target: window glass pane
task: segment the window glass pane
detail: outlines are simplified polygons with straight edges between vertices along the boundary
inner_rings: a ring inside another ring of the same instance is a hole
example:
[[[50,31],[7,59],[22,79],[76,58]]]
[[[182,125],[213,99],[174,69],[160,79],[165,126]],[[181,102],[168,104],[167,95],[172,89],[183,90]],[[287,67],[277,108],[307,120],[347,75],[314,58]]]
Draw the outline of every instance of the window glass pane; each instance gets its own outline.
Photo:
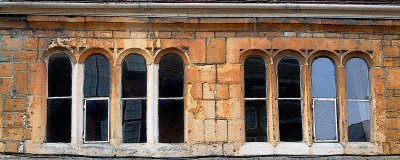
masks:
[[[368,102],[347,101],[348,122],[348,134],[349,142],[369,142],[370,140],[370,117],[371,117],[370,113],[370,109],[369,107],[370,103]]]
[[[122,117],[123,125],[123,138],[124,143],[145,143],[146,141],[146,100],[123,100],[123,113]]]
[[[292,142],[302,141],[302,126],[301,105],[301,101],[299,100],[278,100],[279,110],[279,119],[280,139],[281,141]]]
[[[72,89],[71,91],[72,77],[71,78],[72,69],[71,62],[69,58],[66,54],[57,54],[50,57],[48,67],[48,96],[51,97],[58,97],[71,96],[71,95]]]
[[[129,55],[129,56],[125,58],[123,63],[122,66],[122,97],[125,98],[142,97],[146,97],[147,85],[147,76],[145,59],[141,56],[137,55]]]
[[[184,121],[183,104],[183,100],[159,100],[159,108],[158,112],[159,120],[159,142],[162,143],[183,143],[184,141]]]
[[[368,68],[367,64],[366,63],[363,59],[359,58],[351,58],[346,64],[346,93],[347,99],[369,99],[370,92],[369,89]]]
[[[107,97],[109,96],[110,84],[110,68],[109,64],[108,59],[100,55],[94,55],[87,59],[85,63],[84,80],[84,96],[87,97]]]
[[[300,65],[296,58],[292,56],[286,56],[279,61],[278,68],[278,73],[279,93],[279,98],[299,98],[301,97],[300,93]]]
[[[71,140],[71,99],[48,99],[47,102],[47,122],[46,141],[51,143],[56,142],[62,142],[69,143]]]
[[[261,100],[251,101],[247,100],[246,102],[245,100],[245,127],[246,141],[249,142],[266,142],[267,140],[267,119],[266,102],[265,100]]]
[[[108,100],[86,100],[86,121],[85,140],[88,141],[108,141]]]
[[[312,93],[313,97],[318,98],[335,98],[336,96],[335,72],[335,70],[334,66],[332,62],[329,58],[319,58],[315,60],[314,59],[312,66]]]
[[[248,98],[255,98],[266,97],[266,69],[264,60],[260,57],[255,56],[251,56],[246,59],[244,65],[245,86],[245,97]]]
[[[172,54],[168,54],[164,56],[163,56],[160,62],[159,67],[159,93],[160,93],[159,97],[183,97],[183,88],[184,84],[183,84],[184,69],[184,65],[182,60],[179,55]]]
[[[336,128],[337,124],[336,115],[336,110],[335,101],[320,101],[316,100],[315,102],[314,100],[314,116],[315,138],[317,141],[332,140],[337,140],[337,133]]]

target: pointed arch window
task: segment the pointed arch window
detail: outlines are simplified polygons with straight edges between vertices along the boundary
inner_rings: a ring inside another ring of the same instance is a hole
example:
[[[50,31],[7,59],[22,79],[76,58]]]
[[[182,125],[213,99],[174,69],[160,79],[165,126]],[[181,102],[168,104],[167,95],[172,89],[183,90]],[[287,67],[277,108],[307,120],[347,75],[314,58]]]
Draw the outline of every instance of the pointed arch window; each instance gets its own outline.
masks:
[[[266,69],[265,62],[262,57],[254,56],[249,56],[244,62],[244,83],[245,93],[244,97],[245,103],[245,126],[246,142],[263,142],[267,141],[267,110],[266,106],[267,102],[266,93]]]
[[[71,142],[71,107],[72,99],[71,95],[72,91],[72,66],[71,61],[68,55],[63,53],[59,53],[51,56],[48,61],[48,69],[47,80],[48,84],[47,91],[47,109],[46,132],[46,141],[51,143],[60,142],[67,143]]]
[[[301,70],[299,61],[295,57],[291,56],[285,56],[279,61],[278,66],[278,82],[279,94],[278,98],[279,120],[279,124],[280,140],[287,142],[293,142],[302,141],[302,117],[301,92],[300,88],[301,84],[300,75]]]
[[[346,62],[346,88],[347,110],[348,140],[350,142],[370,142],[370,122],[371,118],[370,107],[370,98],[369,77],[368,65],[363,59],[359,58],[352,58]]]
[[[147,72],[146,61],[142,56],[135,54],[126,57],[122,64],[122,115],[123,137],[123,143],[145,143],[147,138],[146,133],[146,126],[147,94]]]
[[[183,95],[184,87],[184,64],[180,56],[171,53],[163,56],[160,61],[159,66],[159,99],[158,103],[159,131],[159,143],[184,143],[184,99]]]
[[[330,59],[325,57],[321,57],[314,60],[312,64],[312,98],[313,102],[314,132],[314,138],[316,142],[338,141],[337,126],[337,119],[336,96],[336,86],[335,69],[334,65]]]
[[[84,66],[84,98],[85,106],[84,104],[85,123],[84,138],[85,142],[109,142],[109,105],[110,83],[110,68],[109,64],[108,59],[101,55],[92,55],[85,61]]]

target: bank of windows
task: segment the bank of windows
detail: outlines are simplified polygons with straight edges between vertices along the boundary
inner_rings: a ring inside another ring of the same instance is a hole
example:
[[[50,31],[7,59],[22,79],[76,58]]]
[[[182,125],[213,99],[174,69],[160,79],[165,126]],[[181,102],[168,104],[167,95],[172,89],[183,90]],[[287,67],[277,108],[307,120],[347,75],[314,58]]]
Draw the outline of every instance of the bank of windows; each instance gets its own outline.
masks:
[[[105,57],[99,54],[95,54],[87,58],[84,64],[84,86],[83,90],[84,96],[83,103],[84,101],[84,143],[109,142],[110,86],[110,67],[109,60]],[[183,93],[184,89],[184,64],[180,56],[173,54],[166,54],[161,59],[159,66],[159,96],[158,101],[159,131],[158,142],[163,143],[184,143]],[[123,143],[147,143],[146,125],[147,97],[147,68],[145,60],[142,56],[135,54],[131,54],[126,57],[122,63],[122,88],[121,92],[122,128]],[[49,57],[48,68],[47,125],[46,130],[46,142],[51,143],[71,143],[71,119],[72,67],[71,62],[67,54],[57,54]]]
[[[85,61],[84,80],[84,142],[109,142],[109,104],[110,82],[110,66],[107,58],[101,55],[93,55]],[[159,123],[159,143],[182,143],[184,138],[183,129],[183,117],[184,65],[181,58],[174,54],[167,54],[160,60],[158,85],[159,89],[158,109]],[[60,142],[69,143],[71,135],[72,67],[71,62],[67,54],[53,54],[48,60],[47,115],[46,142]],[[122,103],[123,143],[146,143],[147,77],[147,70],[145,59],[141,56],[133,54],[126,57],[122,65]],[[314,140],[318,142],[338,141],[338,123],[335,68],[333,63],[329,58],[321,57],[314,60],[311,67],[313,120]],[[279,62],[277,67],[278,81],[278,107],[280,140],[291,142],[302,141],[302,114],[300,82],[301,71],[299,62],[294,56],[285,56]],[[346,79],[347,120],[348,142],[370,142],[370,95],[367,64],[362,58],[351,58],[345,65]],[[245,97],[245,119],[246,141],[251,142],[260,142],[267,141],[267,127],[266,68],[264,60],[260,57],[250,55],[244,63]]]
[[[312,62],[311,71],[312,106],[313,120],[313,134],[315,142],[339,142],[338,123],[338,118],[336,78],[334,63],[328,57],[319,57]],[[285,142],[298,142],[303,141],[302,118],[301,68],[299,60],[292,56],[285,56],[279,61],[277,66],[278,94],[277,102],[279,121],[279,131],[280,141]],[[349,142],[370,142],[370,95],[368,75],[368,65],[362,58],[352,58],[347,61],[345,70],[347,109],[347,130]],[[245,103],[245,128],[246,142],[262,142],[267,140],[266,123],[267,119],[266,114],[266,107],[265,64],[261,57],[253,56],[249,56],[244,62],[244,83],[245,93],[244,97]]]

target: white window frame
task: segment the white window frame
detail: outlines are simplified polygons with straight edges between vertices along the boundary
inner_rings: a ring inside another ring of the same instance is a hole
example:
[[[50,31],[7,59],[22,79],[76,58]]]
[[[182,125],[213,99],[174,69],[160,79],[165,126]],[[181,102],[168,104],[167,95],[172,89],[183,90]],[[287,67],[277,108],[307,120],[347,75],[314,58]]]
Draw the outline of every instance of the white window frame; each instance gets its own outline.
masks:
[[[313,134],[314,142],[320,143],[323,142],[339,142],[338,129],[337,112],[337,102],[336,98],[312,98],[313,103],[312,104],[313,116],[314,118],[315,116],[315,101],[333,101],[335,105],[334,109],[335,113],[335,131],[336,139],[334,140],[317,140],[316,137],[316,126],[315,121],[316,123],[315,117],[313,120]]]
[[[84,117],[83,128],[84,132],[83,133],[83,137],[84,143],[89,143],[87,144],[94,143],[105,143],[110,142],[110,102],[109,97],[90,97],[88,98],[84,98],[84,103],[83,107]],[[107,107],[108,111],[107,116],[108,116],[107,123],[108,127],[107,134],[107,141],[87,141],[86,138],[86,123],[87,111],[86,107],[87,101],[95,101],[98,100],[107,100]]]

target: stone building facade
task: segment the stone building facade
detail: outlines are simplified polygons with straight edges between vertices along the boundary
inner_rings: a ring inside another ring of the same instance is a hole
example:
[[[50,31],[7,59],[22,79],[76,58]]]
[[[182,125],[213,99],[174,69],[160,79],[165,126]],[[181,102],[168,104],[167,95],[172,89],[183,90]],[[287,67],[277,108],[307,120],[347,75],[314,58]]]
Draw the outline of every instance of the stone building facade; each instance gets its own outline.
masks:
[[[47,3],[48,5],[7,2],[0,5],[0,101],[1,109],[0,152],[5,153],[57,154],[95,156],[187,157],[196,156],[303,155],[387,155],[400,154],[400,22],[399,5],[351,5],[343,4],[338,6],[303,4],[293,4],[235,5],[210,8],[206,5],[194,6],[182,4],[183,8],[144,3],[134,6],[115,4],[114,8],[99,4],[91,10],[89,4],[78,4],[84,7],[71,6],[75,3]],[[319,140],[317,119],[330,117],[319,116],[314,105],[318,99],[313,96],[313,68],[313,62],[322,57],[332,61],[333,84],[325,80],[327,86],[334,86],[334,96],[321,101],[332,101],[334,105],[333,119],[334,139]],[[367,85],[360,88],[367,88],[368,96],[360,102],[366,102],[368,121],[365,142],[352,140],[348,125],[353,112],[349,110],[351,93],[358,94],[358,90],[350,91],[353,84],[363,84],[362,76],[352,80],[357,82],[348,82],[351,75],[346,69],[352,59],[364,60],[367,71]],[[125,134],[125,105],[130,99],[146,103],[141,124],[141,136],[136,143],[127,143]],[[258,57],[266,65],[257,68],[264,77],[262,86],[263,96],[254,98],[245,96],[246,88],[251,82],[247,82],[245,62],[250,57]],[[281,100],[297,100],[298,104],[300,132],[296,130],[296,126],[288,126],[288,135],[282,134],[284,110],[280,112]],[[144,74],[146,84],[124,83],[125,60],[132,55],[142,57],[144,68],[135,70]],[[89,66],[106,64],[109,69],[97,70],[97,87],[104,82],[105,90],[96,92],[105,92],[105,96],[87,96],[86,85],[90,80],[85,79],[94,71],[88,71]],[[95,101],[106,101],[104,118],[99,124],[102,131],[92,131],[99,135],[91,137],[90,119],[101,115],[90,116],[90,100]],[[297,75],[298,96],[282,98],[280,75],[286,73],[292,76]],[[257,114],[259,118],[252,121],[247,119],[253,114],[246,111],[247,102],[252,100],[261,102],[264,115]],[[63,109],[67,116],[57,119],[62,113],[51,115],[49,108],[52,99],[68,99]],[[124,87],[129,84],[145,86],[141,91],[145,93],[141,98],[125,96]],[[264,138],[247,136],[248,127],[255,124],[265,126]],[[163,101],[177,101],[178,109],[164,117],[160,107]],[[163,121],[176,116],[182,118],[170,123],[182,125],[173,130],[181,133],[165,135],[170,126],[162,128]],[[169,54],[179,58],[183,68],[168,65],[165,59]],[[284,66],[282,72],[278,68],[281,60],[287,58],[297,61],[294,66]],[[182,90],[162,85],[176,80],[183,85]],[[69,95],[51,97],[50,90],[57,92],[70,90]],[[58,55],[70,60],[71,64],[51,60]],[[181,73],[173,76],[164,75],[164,68],[168,73],[181,69]],[[96,55],[106,60],[89,62]],[[67,132],[67,139],[55,140]],[[168,95],[175,90],[183,95]],[[52,79],[67,72],[69,76]],[[165,97],[161,91],[165,88],[169,89]],[[353,9],[348,6],[361,6],[365,8]],[[51,120],[59,120],[64,123],[52,123]],[[293,136],[300,136],[300,140],[292,140]],[[274,5],[284,7],[273,9]]]

